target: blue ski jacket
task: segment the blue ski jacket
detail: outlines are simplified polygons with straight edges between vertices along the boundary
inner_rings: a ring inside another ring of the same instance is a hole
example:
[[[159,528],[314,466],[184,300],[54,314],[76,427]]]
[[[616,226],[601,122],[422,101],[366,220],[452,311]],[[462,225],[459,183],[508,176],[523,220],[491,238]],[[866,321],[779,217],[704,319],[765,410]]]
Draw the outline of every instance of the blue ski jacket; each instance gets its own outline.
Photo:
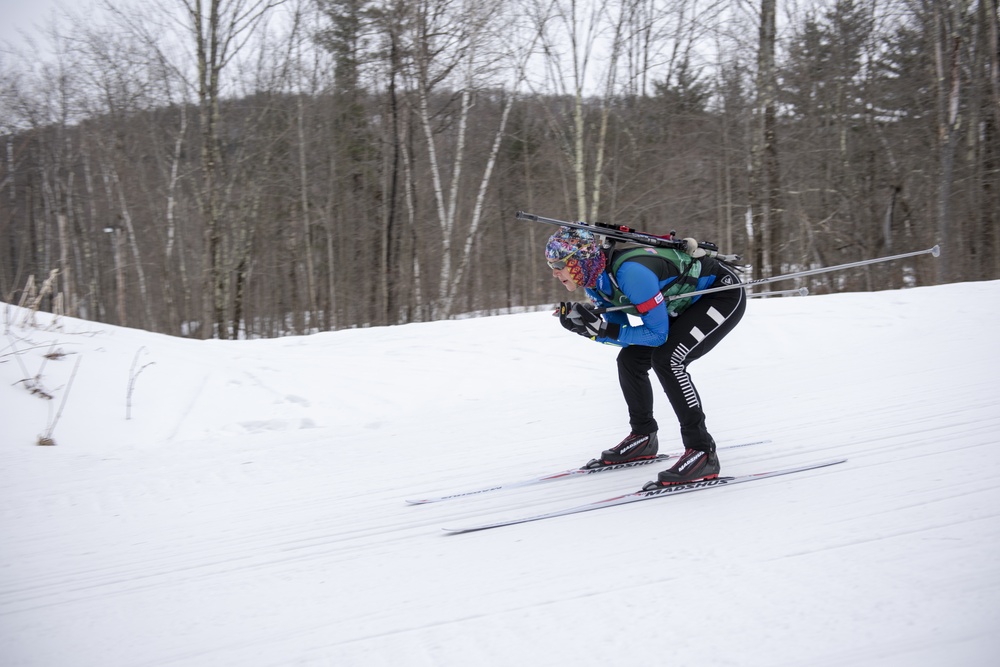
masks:
[[[681,269],[676,264],[656,254],[623,261],[614,276],[617,285],[629,303],[637,307],[641,324],[633,325],[628,315],[620,311],[606,312],[603,317],[610,323],[620,324],[621,328],[618,339],[598,338],[598,342],[625,347],[632,345],[658,347],[664,344],[668,337],[671,318],[665,300],[656,298],[674,282],[681,278]],[[614,286],[608,272],[612,270],[614,251],[607,259],[607,269],[599,276],[595,288],[586,288],[586,294],[597,307],[613,307],[620,304],[613,303]],[[715,283],[720,262],[709,258],[699,258],[702,265],[695,289],[700,290],[709,288]],[[688,299],[687,306],[696,301],[702,296],[695,296]],[[684,307],[675,311],[675,316],[683,312]]]

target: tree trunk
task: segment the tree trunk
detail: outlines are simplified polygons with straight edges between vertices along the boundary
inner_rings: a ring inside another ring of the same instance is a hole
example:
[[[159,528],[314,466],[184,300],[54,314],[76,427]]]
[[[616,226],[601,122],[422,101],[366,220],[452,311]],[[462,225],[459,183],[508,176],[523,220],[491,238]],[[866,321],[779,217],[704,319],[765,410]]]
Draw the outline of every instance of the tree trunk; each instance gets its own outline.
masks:
[[[762,0],[756,84],[757,88],[757,100],[751,140],[751,187],[750,198],[751,210],[752,248],[751,258],[756,278],[772,275],[773,252],[777,241],[778,216],[777,197],[779,182],[776,137],[775,27],[776,21],[775,0]]]
[[[936,242],[942,246],[942,253],[936,265],[938,283],[945,283],[953,279],[953,266],[952,259],[956,250],[951,228],[951,200],[955,155],[959,139],[962,41],[960,30],[960,11],[952,8],[950,17],[946,13],[952,6],[944,0],[936,0],[934,7],[934,25],[935,29],[934,56],[938,110],[938,140],[939,162]]]
[[[297,112],[297,130],[299,150],[300,201],[305,262],[307,298],[306,303],[309,310],[308,325],[311,329],[319,321],[314,280],[315,271],[313,258],[312,239],[308,190],[309,183],[306,153],[305,125],[303,96],[301,93],[298,97]]]
[[[179,171],[187,125],[187,105],[182,102],[179,106],[180,110],[180,123],[171,158],[167,190],[165,215],[166,225],[166,243],[164,249],[164,299],[167,309],[168,330],[172,329],[179,331],[181,324],[181,318],[176,302],[173,277],[174,255],[177,232],[177,223],[175,213],[178,194]],[[179,265],[179,279],[181,294],[188,298],[188,281],[186,273],[186,266],[183,261],[184,253],[180,252],[181,261]]]

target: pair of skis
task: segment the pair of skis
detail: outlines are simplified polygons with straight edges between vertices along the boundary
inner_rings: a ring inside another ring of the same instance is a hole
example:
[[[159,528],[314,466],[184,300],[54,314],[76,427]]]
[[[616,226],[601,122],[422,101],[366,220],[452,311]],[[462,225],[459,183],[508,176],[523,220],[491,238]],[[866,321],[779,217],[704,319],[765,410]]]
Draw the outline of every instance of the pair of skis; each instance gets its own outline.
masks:
[[[550,512],[504,520],[496,522],[459,528],[445,528],[446,533],[455,534],[471,532],[535,521],[637,502],[737,484],[821,468],[843,463],[847,459],[836,459],[821,462],[737,476],[727,476],[635,492]],[[557,480],[637,467],[667,461],[672,455],[660,455],[655,458],[602,467],[595,469],[582,468],[567,470],[513,482],[504,483],[468,491],[407,501],[411,506],[480,495]],[[718,450],[727,450],[771,442],[767,440],[761,440],[722,447]]]

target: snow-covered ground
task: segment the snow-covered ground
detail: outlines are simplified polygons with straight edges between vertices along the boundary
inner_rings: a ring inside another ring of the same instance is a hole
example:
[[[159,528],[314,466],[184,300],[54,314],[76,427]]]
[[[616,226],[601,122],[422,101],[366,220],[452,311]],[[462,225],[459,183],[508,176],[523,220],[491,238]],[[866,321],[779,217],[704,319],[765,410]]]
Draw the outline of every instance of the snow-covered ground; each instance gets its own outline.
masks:
[[[5,334],[0,343],[0,665],[129,667],[151,665],[521,666],[564,665],[993,667],[1000,655],[1000,281],[894,291],[752,301],[742,326],[692,369],[719,445],[768,437],[771,443],[724,453],[723,472],[736,474],[844,456],[849,462],[813,472],[483,532],[448,537],[439,529],[554,509],[635,489],[656,473],[643,468],[424,506],[406,506],[403,499],[517,479],[581,464],[628,432],[613,361],[617,350],[568,334],[545,312],[250,341],[193,341],[38,313],[35,327],[22,325],[26,312],[0,304]],[[677,447],[669,405],[658,403],[663,449]],[[35,445],[52,428],[53,447]]]

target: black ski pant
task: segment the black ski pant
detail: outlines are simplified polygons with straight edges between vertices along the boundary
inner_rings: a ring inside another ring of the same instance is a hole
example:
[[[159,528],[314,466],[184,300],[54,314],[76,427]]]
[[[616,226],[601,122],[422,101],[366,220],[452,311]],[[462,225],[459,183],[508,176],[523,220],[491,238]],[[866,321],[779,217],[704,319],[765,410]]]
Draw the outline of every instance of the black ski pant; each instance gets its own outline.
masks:
[[[659,347],[629,346],[622,349],[618,356],[619,381],[628,408],[630,423],[633,433],[646,434],[659,430],[653,415],[653,391],[648,372],[652,368],[677,416],[683,445],[687,448],[705,451],[715,451],[715,443],[708,431],[701,400],[688,371],[688,365],[714,348],[739,322],[745,313],[747,296],[744,287],[704,295],[671,321],[667,341]],[[727,266],[719,265],[716,285],[738,283],[739,279]]]

